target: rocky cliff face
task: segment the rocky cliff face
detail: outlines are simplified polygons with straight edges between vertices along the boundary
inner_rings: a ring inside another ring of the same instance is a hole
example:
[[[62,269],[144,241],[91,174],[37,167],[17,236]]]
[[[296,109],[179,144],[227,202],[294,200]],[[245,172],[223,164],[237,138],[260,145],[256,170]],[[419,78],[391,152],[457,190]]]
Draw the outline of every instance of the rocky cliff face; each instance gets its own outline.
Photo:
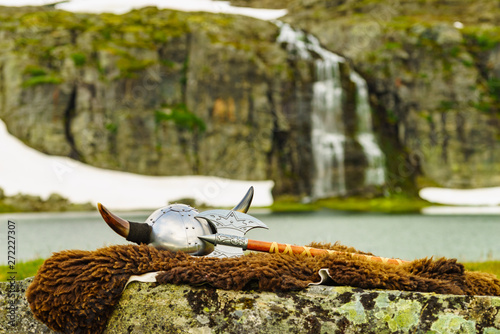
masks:
[[[273,42],[278,29],[271,24],[252,19],[204,14],[188,14],[149,8],[139,11],[134,11],[122,17],[114,15],[79,15],[56,11],[41,11],[19,14],[3,24],[0,68],[2,87],[0,117],[5,120],[10,131],[29,145],[46,153],[70,156],[96,166],[154,175],[209,174],[228,177],[238,175],[244,179],[264,179],[267,175],[267,157],[272,147],[273,117],[267,93],[273,88],[279,91],[281,72],[277,67],[285,53]]]
[[[310,195],[315,172],[311,140],[311,115],[316,57],[301,59],[286,50],[286,43],[277,44],[278,28],[275,24],[245,17],[200,13],[196,14],[146,8],[120,16],[108,14],[98,15],[77,14],[32,8],[6,9],[2,12],[2,50],[0,54],[0,116],[7,124],[9,131],[33,147],[46,153],[69,156],[95,166],[153,175],[175,175],[198,174],[251,180],[274,179],[276,193]],[[365,189],[365,170],[368,166],[360,145],[351,139],[350,160],[345,158],[347,174],[356,175],[347,190],[352,194]],[[344,63],[340,79],[347,94],[353,94],[349,65]],[[356,109],[352,107],[348,113],[351,120],[356,118]]]
[[[82,15],[41,9],[3,10],[0,62],[0,117],[6,121],[9,131],[36,149],[51,154],[70,156],[95,166],[153,175],[174,175],[201,174],[244,179],[267,179],[271,173],[278,179],[283,173],[273,170],[268,162],[278,155],[275,138],[280,109],[274,106],[280,104],[287,79],[286,52],[275,43],[278,28],[270,23],[244,17],[203,14],[191,14],[148,8],[123,15]],[[296,143],[292,142],[289,150],[296,151]],[[298,168],[288,162],[286,168]]]

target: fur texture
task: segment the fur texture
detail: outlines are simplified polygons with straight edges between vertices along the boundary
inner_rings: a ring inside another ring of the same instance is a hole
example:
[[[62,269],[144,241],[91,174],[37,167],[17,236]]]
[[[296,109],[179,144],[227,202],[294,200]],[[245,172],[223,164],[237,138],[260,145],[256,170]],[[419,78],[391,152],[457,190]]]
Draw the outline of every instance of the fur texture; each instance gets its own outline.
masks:
[[[208,284],[213,287],[223,289],[256,289],[275,292],[303,289],[310,283],[319,281],[318,270],[327,267],[336,285],[345,285],[368,289],[372,288],[468,295],[500,295],[500,281],[494,276],[486,273],[468,272],[454,259],[419,259],[403,265],[390,265],[353,257],[347,253],[358,251],[341,245],[313,244],[316,248],[327,248],[347,252],[343,254],[327,254],[315,257],[261,253],[255,253],[238,258],[222,259],[203,257],[193,257],[181,252],[174,253],[143,245],[123,245],[106,247],[93,251],[72,250],[56,253],[45,261],[27,291],[27,299],[35,316],[54,330],[65,333],[101,333],[129,277],[155,271],[162,271],[157,277],[159,284]]]

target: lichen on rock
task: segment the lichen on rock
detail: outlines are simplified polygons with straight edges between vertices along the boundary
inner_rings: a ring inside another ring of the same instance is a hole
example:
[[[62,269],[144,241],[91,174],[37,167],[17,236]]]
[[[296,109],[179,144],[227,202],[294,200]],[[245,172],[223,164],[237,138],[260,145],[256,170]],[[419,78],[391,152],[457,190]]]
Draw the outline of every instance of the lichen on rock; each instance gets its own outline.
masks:
[[[175,333],[184,331],[197,332],[292,333],[457,333],[494,333],[500,329],[500,297],[474,297],[378,290],[368,290],[346,287],[312,286],[303,291],[283,293],[217,290],[209,287],[195,287],[133,283],[126,289],[110,320],[104,333],[120,333],[126,330],[132,333],[147,333],[159,330]]]
[[[282,293],[222,290],[212,287],[132,282],[124,291],[103,333],[156,333],[160,332],[177,333],[276,333],[280,332],[295,333],[431,333],[439,334],[468,333],[500,334],[500,297],[441,295],[429,293],[417,293],[387,290],[367,290],[349,287],[313,286],[301,291]],[[11,333],[55,333],[34,318],[23,295],[33,278],[15,282],[19,292],[14,297],[8,295],[9,283],[0,282],[0,332]],[[12,300],[17,306],[15,327],[9,326],[7,319],[7,307]]]

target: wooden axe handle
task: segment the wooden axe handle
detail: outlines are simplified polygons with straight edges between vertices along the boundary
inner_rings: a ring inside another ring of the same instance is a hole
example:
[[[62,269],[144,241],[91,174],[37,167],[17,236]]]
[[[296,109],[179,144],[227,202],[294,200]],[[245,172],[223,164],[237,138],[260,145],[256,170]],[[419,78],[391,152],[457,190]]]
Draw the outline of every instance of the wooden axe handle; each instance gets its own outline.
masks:
[[[311,256],[315,256],[328,253],[333,254],[351,254],[352,256],[366,259],[370,261],[393,264],[398,265],[411,262],[399,259],[387,258],[354,253],[343,252],[331,250],[314,248],[305,246],[299,246],[287,244],[283,244],[274,242],[270,242],[260,241],[248,239],[248,244],[246,249],[250,250],[273,253],[284,254],[298,254]]]

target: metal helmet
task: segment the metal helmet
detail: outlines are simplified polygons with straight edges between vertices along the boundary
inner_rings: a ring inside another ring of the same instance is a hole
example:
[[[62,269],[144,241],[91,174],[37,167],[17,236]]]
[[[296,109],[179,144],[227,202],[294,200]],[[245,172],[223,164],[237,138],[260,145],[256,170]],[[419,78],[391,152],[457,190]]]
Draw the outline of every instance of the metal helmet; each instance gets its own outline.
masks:
[[[159,209],[153,212],[145,221],[152,229],[150,236],[150,244],[161,249],[168,249],[174,251],[183,251],[195,255],[205,255],[210,253],[214,250],[214,246],[202,241],[197,237],[201,235],[214,233],[209,223],[205,220],[199,220],[194,218],[199,212],[199,211],[187,205],[181,204],[174,204]]]
[[[115,215],[101,204],[98,202],[98,209],[103,218],[114,231],[128,240],[139,244],[143,243],[148,244],[160,249],[167,249],[173,251],[183,251],[192,255],[206,255],[211,253],[214,249],[213,245],[198,238],[200,236],[212,234],[216,232],[215,227],[211,226],[209,221],[195,218],[199,211],[185,204],[174,204],[166,206],[155,211],[148,217],[144,223],[131,222],[119,217]],[[253,187],[251,187],[240,203],[232,209],[246,214],[253,198]]]

